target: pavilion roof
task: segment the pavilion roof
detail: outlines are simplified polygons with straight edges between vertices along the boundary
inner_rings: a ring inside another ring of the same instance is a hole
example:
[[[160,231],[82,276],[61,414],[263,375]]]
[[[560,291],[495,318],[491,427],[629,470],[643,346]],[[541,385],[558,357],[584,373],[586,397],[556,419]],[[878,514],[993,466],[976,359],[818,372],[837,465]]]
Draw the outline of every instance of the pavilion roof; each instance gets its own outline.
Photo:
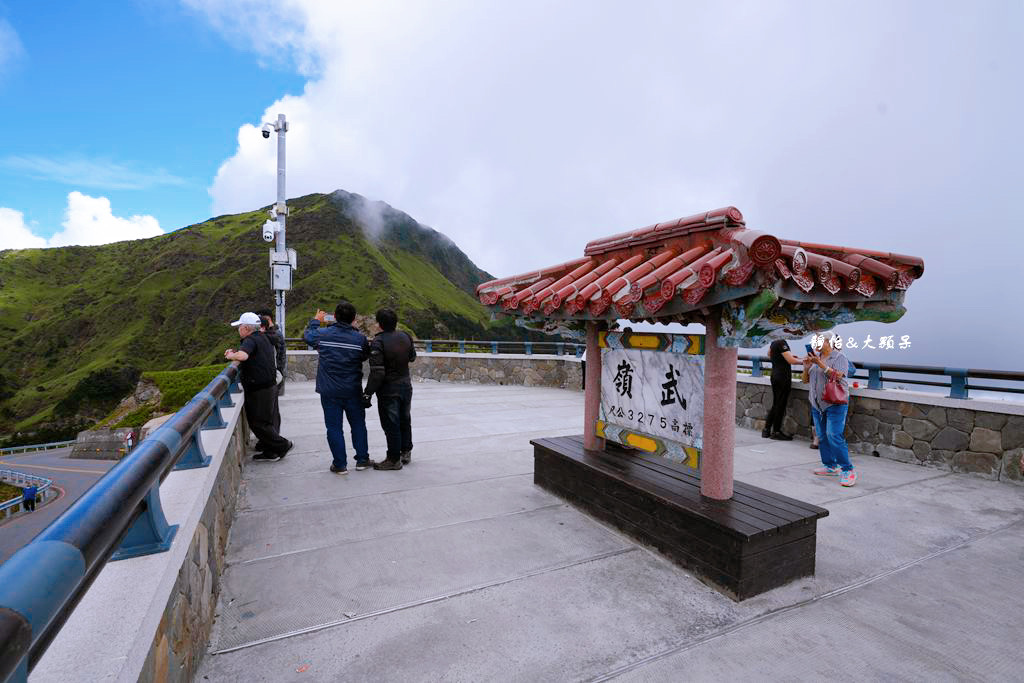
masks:
[[[590,241],[579,259],[479,285],[476,291],[481,302],[496,312],[536,322],[628,319],[632,321],[702,322],[714,308],[723,312],[723,331],[732,345],[758,346],[775,338],[798,338],[833,325],[858,320],[894,321],[902,316],[905,290],[925,272],[922,258],[869,249],[786,240],[768,232],[748,229],[740,211],[731,206]]]

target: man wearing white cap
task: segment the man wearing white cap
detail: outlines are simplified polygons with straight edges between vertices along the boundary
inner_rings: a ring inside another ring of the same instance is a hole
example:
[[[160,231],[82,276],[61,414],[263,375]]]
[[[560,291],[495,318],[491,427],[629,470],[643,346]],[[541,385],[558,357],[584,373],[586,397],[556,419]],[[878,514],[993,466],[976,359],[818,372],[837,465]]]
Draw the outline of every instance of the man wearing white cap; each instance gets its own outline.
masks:
[[[255,313],[246,312],[230,325],[237,327],[242,341],[238,350],[228,348],[224,354],[226,359],[240,362],[241,383],[245,391],[244,408],[249,427],[264,447],[264,452],[257,454],[253,460],[266,461],[276,461],[284,457],[293,446],[292,442],[280,436],[274,424],[273,409],[276,396],[276,369],[275,352],[269,340],[259,332],[261,321]]]

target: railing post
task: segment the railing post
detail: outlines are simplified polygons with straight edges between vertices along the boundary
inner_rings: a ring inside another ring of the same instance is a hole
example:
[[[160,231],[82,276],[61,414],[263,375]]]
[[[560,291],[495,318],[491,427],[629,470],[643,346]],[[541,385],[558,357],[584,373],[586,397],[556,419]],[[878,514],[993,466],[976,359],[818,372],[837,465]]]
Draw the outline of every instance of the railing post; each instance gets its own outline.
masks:
[[[870,389],[882,389],[882,379],[881,370],[876,366],[874,367],[868,367],[868,380],[869,378],[868,387]]]
[[[179,459],[172,470],[184,470],[204,467],[208,467],[213,457],[207,454],[202,444],[200,436],[200,431],[194,431],[191,437],[188,448]]]
[[[117,551],[111,556],[110,561],[117,561],[165,551],[170,548],[179,525],[169,526],[163,513],[159,495],[159,484],[155,484],[149,491],[144,500],[145,508],[129,529]]]
[[[752,362],[752,368],[751,373],[752,377],[759,377],[763,376],[762,369],[762,362],[760,358],[753,358],[751,362]]]
[[[233,407],[236,405],[232,399],[230,391],[225,391],[224,393],[218,401],[217,406],[227,408]]]
[[[203,430],[221,429],[227,426],[220,411],[220,407],[217,402],[214,402],[212,406],[212,411],[207,419],[201,428]]]
[[[236,376],[229,386],[229,393],[236,394],[241,393],[242,390],[237,378]]]
[[[949,397],[960,399],[968,399],[967,370],[960,368],[944,368],[945,373],[951,377],[950,391]]]
[[[564,345],[565,344],[561,342],[557,342],[559,343],[556,343],[556,355],[560,356],[563,355]]]
[[[458,344],[459,353],[462,354],[466,353],[465,340],[460,340]]]
[[[524,342],[525,351],[526,355],[532,355],[532,342],[526,341],[528,342]]]
[[[498,351],[498,342],[496,341],[492,341],[491,344],[492,353],[497,355]]]
[[[428,353],[433,351],[432,344],[432,340],[426,340],[425,343],[425,349]]]
[[[581,345],[577,344],[575,354],[577,358],[582,358],[584,355],[586,349],[585,345]]]

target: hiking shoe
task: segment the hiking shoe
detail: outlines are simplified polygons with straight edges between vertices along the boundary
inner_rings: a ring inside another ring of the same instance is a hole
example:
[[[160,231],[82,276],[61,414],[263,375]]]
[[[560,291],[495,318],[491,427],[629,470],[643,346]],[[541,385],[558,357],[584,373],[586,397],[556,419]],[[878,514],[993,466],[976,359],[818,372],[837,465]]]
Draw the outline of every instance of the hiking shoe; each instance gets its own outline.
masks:
[[[330,467],[330,471],[333,473],[344,475],[348,474],[347,467],[341,467],[339,468],[332,464]]]
[[[357,461],[355,469],[358,471],[362,471],[374,467],[375,469],[375,465],[374,461],[368,459],[364,461]]]
[[[762,438],[769,438],[771,437],[771,433],[768,429],[766,429],[761,432]]]
[[[817,469],[813,470],[813,474],[820,476],[838,476],[840,473],[840,467],[822,467]]]
[[[262,453],[257,453],[253,458],[254,461],[267,462],[275,462],[281,459],[284,456],[274,453],[264,452]]]
[[[790,441],[794,438],[790,435],[786,434],[782,432],[774,432],[770,437],[771,439],[776,440]]]
[[[401,470],[403,466],[401,460],[397,460],[393,461],[389,460],[385,460],[382,462],[374,463],[373,468],[376,470]]]
[[[405,451],[400,454],[400,458],[402,465],[406,465],[410,464],[411,460],[411,451]]]
[[[854,486],[856,482],[857,478],[857,473],[853,470],[849,470],[847,471],[843,471],[840,477],[840,485],[847,487]]]
[[[284,457],[294,448],[294,444],[293,442],[289,440],[288,445],[286,449],[280,453],[279,458],[279,459]]]

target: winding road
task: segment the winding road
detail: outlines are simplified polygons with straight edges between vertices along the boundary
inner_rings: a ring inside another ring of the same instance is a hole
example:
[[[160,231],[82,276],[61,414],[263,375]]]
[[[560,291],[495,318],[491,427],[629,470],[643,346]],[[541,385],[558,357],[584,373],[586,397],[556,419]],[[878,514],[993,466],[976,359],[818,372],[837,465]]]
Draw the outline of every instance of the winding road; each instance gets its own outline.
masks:
[[[0,458],[0,469],[11,469],[48,478],[54,481],[54,486],[63,492],[58,498],[44,505],[39,505],[34,513],[26,514],[0,524],[0,563],[5,561],[53,521],[110,469],[117,461],[103,460],[70,459],[71,447],[61,449],[14,455]]]

